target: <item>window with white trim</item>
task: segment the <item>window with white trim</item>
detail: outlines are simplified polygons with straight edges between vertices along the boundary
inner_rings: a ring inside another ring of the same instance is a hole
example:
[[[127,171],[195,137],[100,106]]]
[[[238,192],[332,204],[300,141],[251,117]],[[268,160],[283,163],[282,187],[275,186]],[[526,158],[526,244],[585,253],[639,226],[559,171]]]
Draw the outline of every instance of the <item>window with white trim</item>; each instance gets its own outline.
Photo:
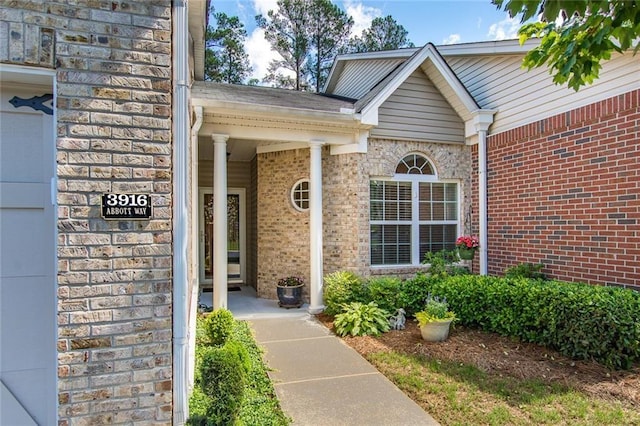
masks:
[[[309,179],[301,179],[292,187],[291,194],[291,200],[295,208],[300,211],[305,211],[309,209]]]
[[[445,249],[454,249],[459,225],[459,199],[457,182],[438,180],[431,163],[421,154],[410,154],[399,162],[394,177],[390,179],[374,179],[370,181],[370,253],[372,266],[400,265],[419,265],[427,252],[435,252]]]

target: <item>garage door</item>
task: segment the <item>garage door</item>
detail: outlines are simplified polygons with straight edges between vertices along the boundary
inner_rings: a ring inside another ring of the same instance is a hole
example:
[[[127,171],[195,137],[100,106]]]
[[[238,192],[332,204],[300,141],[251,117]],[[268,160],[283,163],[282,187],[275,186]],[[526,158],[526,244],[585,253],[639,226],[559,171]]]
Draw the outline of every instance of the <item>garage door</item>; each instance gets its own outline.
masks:
[[[8,80],[7,73],[2,73],[0,101],[0,381],[0,425],[38,424],[56,425],[56,283],[55,276],[56,248],[55,213],[52,199],[51,182],[55,165],[52,116],[25,106],[16,108],[8,101],[15,96],[24,99],[52,92],[50,87],[21,86]]]

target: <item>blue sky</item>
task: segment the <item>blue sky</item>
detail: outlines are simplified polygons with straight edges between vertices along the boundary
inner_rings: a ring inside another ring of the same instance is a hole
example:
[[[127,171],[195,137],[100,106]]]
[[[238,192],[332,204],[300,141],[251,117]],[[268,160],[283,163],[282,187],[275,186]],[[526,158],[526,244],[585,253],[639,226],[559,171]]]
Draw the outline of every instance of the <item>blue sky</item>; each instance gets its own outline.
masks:
[[[357,0],[331,0],[354,18],[354,32],[359,35],[363,29],[368,27],[374,17],[390,15],[409,32],[409,38],[417,47],[429,42],[436,44],[445,44],[516,38],[516,33],[519,26],[519,20],[511,20],[505,12],[497,10],[490,0]],[[258,14],[266,15],[267,10],[277,9],[276,0],[211,0],[216,12],[223,12],[231,16],[238,16],[245,25],[248,33],[246,46],[254,72],[253,77],[261,78],[265,73],[268,62],[274,57],[260,30],[256,28],[254,16]]]

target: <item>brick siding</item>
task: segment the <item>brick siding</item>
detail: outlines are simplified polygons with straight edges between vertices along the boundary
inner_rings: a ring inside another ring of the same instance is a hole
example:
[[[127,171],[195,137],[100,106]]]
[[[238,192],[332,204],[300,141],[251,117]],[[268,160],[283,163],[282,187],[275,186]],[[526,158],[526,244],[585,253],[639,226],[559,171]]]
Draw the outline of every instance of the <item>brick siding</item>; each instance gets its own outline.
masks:
[[[526,262],[540,262],[545,265],[544,272],[553,278],[597,284],[629,286],[640,289],[640,91],[634,91],[488,137],[488,246],[489,274],[501,274],[507,267]],[[474,189],[477,184],[477,147],[474,147]],[[477,212],[477,200],[473,209]]]
[[[172,331],[171,302],[172,226],[171,137],[171,1],[16,0],[9,2],[10,8],[0,7],[0,62],[48,67],[57,69],[58,285],[58,325],[59,425],[134,424],[170,424],[172,417]],[[101,218],[100,197],[103,192],[152,193],[153,217],[147,221],[107,221]]]

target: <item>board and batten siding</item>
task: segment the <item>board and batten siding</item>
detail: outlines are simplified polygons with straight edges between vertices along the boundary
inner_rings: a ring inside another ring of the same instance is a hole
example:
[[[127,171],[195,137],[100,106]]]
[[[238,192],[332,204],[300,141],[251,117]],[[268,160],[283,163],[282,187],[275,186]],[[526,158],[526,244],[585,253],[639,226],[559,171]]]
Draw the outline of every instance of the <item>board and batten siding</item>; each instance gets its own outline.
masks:
[[[521,67],[522,55],[476,56],[466,56],[462,57],[446,56],[445,58],[458,77],[481,107],[487,109],[496,109],[495,121],[490,130],[493,135],[529,123],[617,95],[629,92],[640,87],[640,59],[630,54],[622,55],[617,54],[609,61],[604,62],[599,78],[592,85],[584,86],[577,92],[564,85],[555,85],[546,67],[536,68],[529,71]]]
[[[378,112],[379,120],[378,126],[371,130],[371,137],[393,139],[453,143],[464,143],[464,123],[455,111],[430,80],[422,71],[416,70],[402,84],[380,107]]]
[[[374,60],[358,60],[348,61],[345,65],[342,75],[335,88],[331,93],[336,95],[354,99],[360,99],[366,95],[372,88],[382,80],[398,66],[405,61],[405,58],[392,58],[394,59]]]

